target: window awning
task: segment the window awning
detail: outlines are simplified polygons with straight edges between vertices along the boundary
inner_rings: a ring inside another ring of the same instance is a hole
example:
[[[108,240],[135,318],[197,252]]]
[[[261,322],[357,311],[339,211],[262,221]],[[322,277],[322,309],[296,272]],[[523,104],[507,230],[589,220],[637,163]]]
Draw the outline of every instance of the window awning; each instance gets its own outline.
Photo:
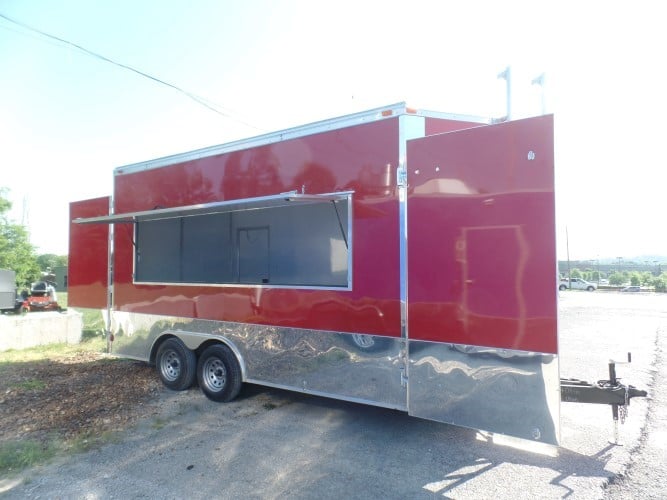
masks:
[[[304,204],[320,203],[332,201],[342,201],[348,199],[352,195],[353,191],[340,192],[323,194],[302,194],[294,191],[274,195],[193,205],[168,208],[159,208],[152,210],[140,211],[85,218],[78,218],[71,221],[78,224],[101,223],[132,223],[155,220],[216,214],[244,210],[284,207],[295,203]]]

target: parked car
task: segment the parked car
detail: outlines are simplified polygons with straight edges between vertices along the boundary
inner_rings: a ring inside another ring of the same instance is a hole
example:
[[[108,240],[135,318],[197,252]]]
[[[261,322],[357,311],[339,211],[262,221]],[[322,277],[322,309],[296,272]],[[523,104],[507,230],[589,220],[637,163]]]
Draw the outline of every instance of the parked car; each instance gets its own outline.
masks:
[[[639,286],[627,286],[620,290],[622,292],[639,292],[641,291],[641,287]]]
[[[593,291],[597,289],[597,285],[595,284],[579,278],[573,278],[570,280],[564,279],[560,281],[559,290],[565,290],[569,288],[574,289],[582,290]]]

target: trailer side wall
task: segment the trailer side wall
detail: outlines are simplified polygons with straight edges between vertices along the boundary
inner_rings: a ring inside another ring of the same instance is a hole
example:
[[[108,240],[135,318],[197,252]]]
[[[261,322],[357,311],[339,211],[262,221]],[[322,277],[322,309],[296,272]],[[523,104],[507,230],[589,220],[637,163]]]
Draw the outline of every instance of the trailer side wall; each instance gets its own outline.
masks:
[[[395,190],[395,171],[398,159],[398,119],[389,119],[189,161],[156,169],[115,175],[115,212],[120,213],[265,196],[293,190],[313,194],[352,190],[352,290],[344,290],[252,285],[219,286],[177,285],[159,286],[135,284],[133,277],[134,249],[133,224],[118,224],[115,233],[115,258],[114,307],[119,311],[172,315],[193,318],[344,332],[362,332],[395,337],[400,336],[400,323],[398,269],[398,202]]]

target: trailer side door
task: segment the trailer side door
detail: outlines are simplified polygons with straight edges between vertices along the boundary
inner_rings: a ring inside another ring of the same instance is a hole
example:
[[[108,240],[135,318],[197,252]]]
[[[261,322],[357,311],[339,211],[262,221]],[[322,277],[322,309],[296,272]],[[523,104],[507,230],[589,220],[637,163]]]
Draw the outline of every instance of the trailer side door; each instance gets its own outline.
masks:
[[[551,443],[558,443],[559,393],[555,235],[553,121],[551,115],[414,139],[408,142],[408,256],[407,260],[409,367],[408,407],[412,415],[473,428]]]

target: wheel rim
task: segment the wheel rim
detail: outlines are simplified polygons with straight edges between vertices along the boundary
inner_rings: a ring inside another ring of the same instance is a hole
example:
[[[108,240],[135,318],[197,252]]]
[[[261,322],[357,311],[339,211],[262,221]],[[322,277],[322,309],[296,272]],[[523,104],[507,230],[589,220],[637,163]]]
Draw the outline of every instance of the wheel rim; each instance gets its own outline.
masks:
[[[368,335],[357,334],[353,334],[353,340],[359,347],[364,348],[369,348],[374,346],[375,342],[372,336]]]
[[[208,390],[212,392],[219,392],[226,386],[226,370],[222,361],[218,358],[209,358],[204,364],[202,369],[203,379],[203,383]]]
[[[167,380],[171,382],[177,380],[181,373],[181,363],[180,358],[177,353],[173,350],[167,350],[161,358],[160,365],[160,370],[163,377]]]

